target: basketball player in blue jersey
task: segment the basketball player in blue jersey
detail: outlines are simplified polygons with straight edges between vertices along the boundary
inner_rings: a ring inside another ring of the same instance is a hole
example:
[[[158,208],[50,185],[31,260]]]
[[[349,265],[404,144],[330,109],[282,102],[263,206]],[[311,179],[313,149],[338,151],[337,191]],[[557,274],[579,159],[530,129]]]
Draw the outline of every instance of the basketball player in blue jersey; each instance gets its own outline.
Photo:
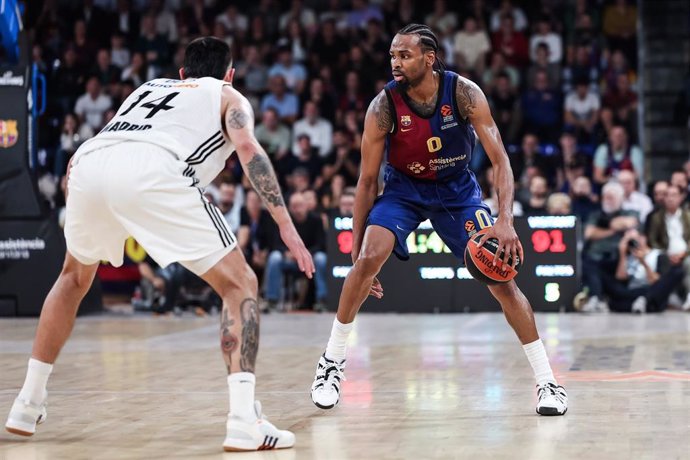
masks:
[[[462,260],[469,236],[479,229],[490,227],[482,239],[495,238],[499,241],[498,255],[505,249],[505,260],[523,256],[522,246],[514,229],[512,213],[514,182],[510,163],[484,94],[476,84],[444,68],[437,58],[438,38],[426,25],[410,24],[399,31],[392,41],[390,55],[393,78],[371,103],[367,111],[361,148],[362,164],[357,187],[354,214],[352,259],[354,264],[344,283],[327,348],[319,360],[311,392],[312,402],[322,409],[331,409],[339,403],[341,381],[344,377],[346,342],[358,310],[368,295],[378,298],[383,297],[383,289],[376,276],[392,252],[405,261],[409,257],[406,245],[407,235],[428,218],[436,231],[455,255]],[[490,293],[499,301],[508,322],[516,332],[535,374],[538,396],[536,411],[542,415],[563,415],[567,410],[567,393],[556,381],[537,331],[531,306],[514,281],[489,286]],[[486,206],[481,201],[481,190],[468,165],[477,136],[492,163],[499,201],[499,216],[494,224]],[[387,156],[384,193],[378,198],[378,176],[385,152]]]

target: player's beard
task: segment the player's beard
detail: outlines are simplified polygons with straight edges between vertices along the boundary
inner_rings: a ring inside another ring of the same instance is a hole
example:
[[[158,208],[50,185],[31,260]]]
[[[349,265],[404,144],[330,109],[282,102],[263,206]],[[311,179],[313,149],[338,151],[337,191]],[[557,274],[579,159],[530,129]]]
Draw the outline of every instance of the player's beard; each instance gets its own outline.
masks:
[[[417,77],[413,79],[407,76],[408,75],[403,75],[404,79],[398,83],[400,87],[404,92],[419,85],[424,79],[424,75],[423,73]]]

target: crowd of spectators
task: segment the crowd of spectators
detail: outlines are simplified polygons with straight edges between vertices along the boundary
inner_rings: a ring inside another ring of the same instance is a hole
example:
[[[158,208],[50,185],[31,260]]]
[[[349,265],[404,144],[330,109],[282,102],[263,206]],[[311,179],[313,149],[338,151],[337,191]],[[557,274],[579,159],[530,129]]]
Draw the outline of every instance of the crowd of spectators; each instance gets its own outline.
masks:
[[[443,47],[439,52],[447,67],[476,82],[485,91],[514,169],[516,190],[515,215],[575,213],[585,222],[602,207],[599,197],[603,184],[619,180],[626,192],[625,207],[638,212],[642,223],[651,210],[644,198],[643,151],[637,146],[636,37],[637,8],[631,0],[577,0],[547,1],[490,0],[417,2],[410,0],[263,0],[226,2],[218,0],[52,0],[28,9],[26,20],[33,46],[33,60],[48,77],[49,107],[39,124],[42,173],[59,185],[69,159],[80,144],[104,127],[124,99],[143,82],[156,77],[177,78],[186,44],[198,36],[213,35],[227,41],[234,53],[235,87],[250,99],[257,119],[256,135],[274,164],[289,207],[318,263],[314,300],[321,305],[326,299],[324,231],[330,214],[351,212],[353,191],[358,175],[363,119],[369,102],[390,78],[387,48],[396,31],[410,22],[426,23],[435,30]],[[244,177],[236,158],[229,159],[226,169],[207,190],[207,195],[223,211],[251,265],[265,277],[264,298],[277,303],[284,275],[294,269],[261,203]],[[495,213],[497,206],[490,163],[478,143],[470,164],[481,180],[486,199]],[[52,187],[59,192],[50,200],[61,206],[60,187]]]

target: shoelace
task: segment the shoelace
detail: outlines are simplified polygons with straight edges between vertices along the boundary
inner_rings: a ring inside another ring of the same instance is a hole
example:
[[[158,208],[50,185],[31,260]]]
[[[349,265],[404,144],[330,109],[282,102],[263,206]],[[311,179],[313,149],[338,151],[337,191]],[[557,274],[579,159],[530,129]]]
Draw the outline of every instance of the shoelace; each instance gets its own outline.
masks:
[[[545,393],[547,392],[551,395],[555,397],[559,402],[564,403],[565,397],[564,390],[559,386],[550,383],[540,387],[540,390]]]

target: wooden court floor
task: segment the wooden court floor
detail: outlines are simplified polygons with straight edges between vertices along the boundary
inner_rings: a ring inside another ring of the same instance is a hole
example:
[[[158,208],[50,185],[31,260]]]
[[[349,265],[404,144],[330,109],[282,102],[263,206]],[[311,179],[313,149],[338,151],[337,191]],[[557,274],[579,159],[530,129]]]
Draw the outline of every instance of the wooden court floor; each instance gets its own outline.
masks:
[[[671,311],[658,316],[539,314],[536,318],[558,375],[569,391],[570,409],[564,417],[538,417],[534,411],[535,397],[531,370],[511,330],[500,314],[442,315],[361,315],[351,339],[343,401],[335,410],[321,411],[311,404],[308,392],[316,363],[329,334],[332,315],[266,315],[262,320],[257,392],[265,413],[277,426],[293,430],[297,437],[296,449],[244,454],[222,453],[228,390],[217,343],[218,318],[154,318],[146,316],[109,315],[79,318],[71,341],[61,355],[49,386],[48,420],[31,439],[0,433],[0,460],[95,459],[493,459],[637,459],[690,459],[690,315]],[[36,319],[4,319],[0,321],[0,415],[2,423],[23,380]]]

